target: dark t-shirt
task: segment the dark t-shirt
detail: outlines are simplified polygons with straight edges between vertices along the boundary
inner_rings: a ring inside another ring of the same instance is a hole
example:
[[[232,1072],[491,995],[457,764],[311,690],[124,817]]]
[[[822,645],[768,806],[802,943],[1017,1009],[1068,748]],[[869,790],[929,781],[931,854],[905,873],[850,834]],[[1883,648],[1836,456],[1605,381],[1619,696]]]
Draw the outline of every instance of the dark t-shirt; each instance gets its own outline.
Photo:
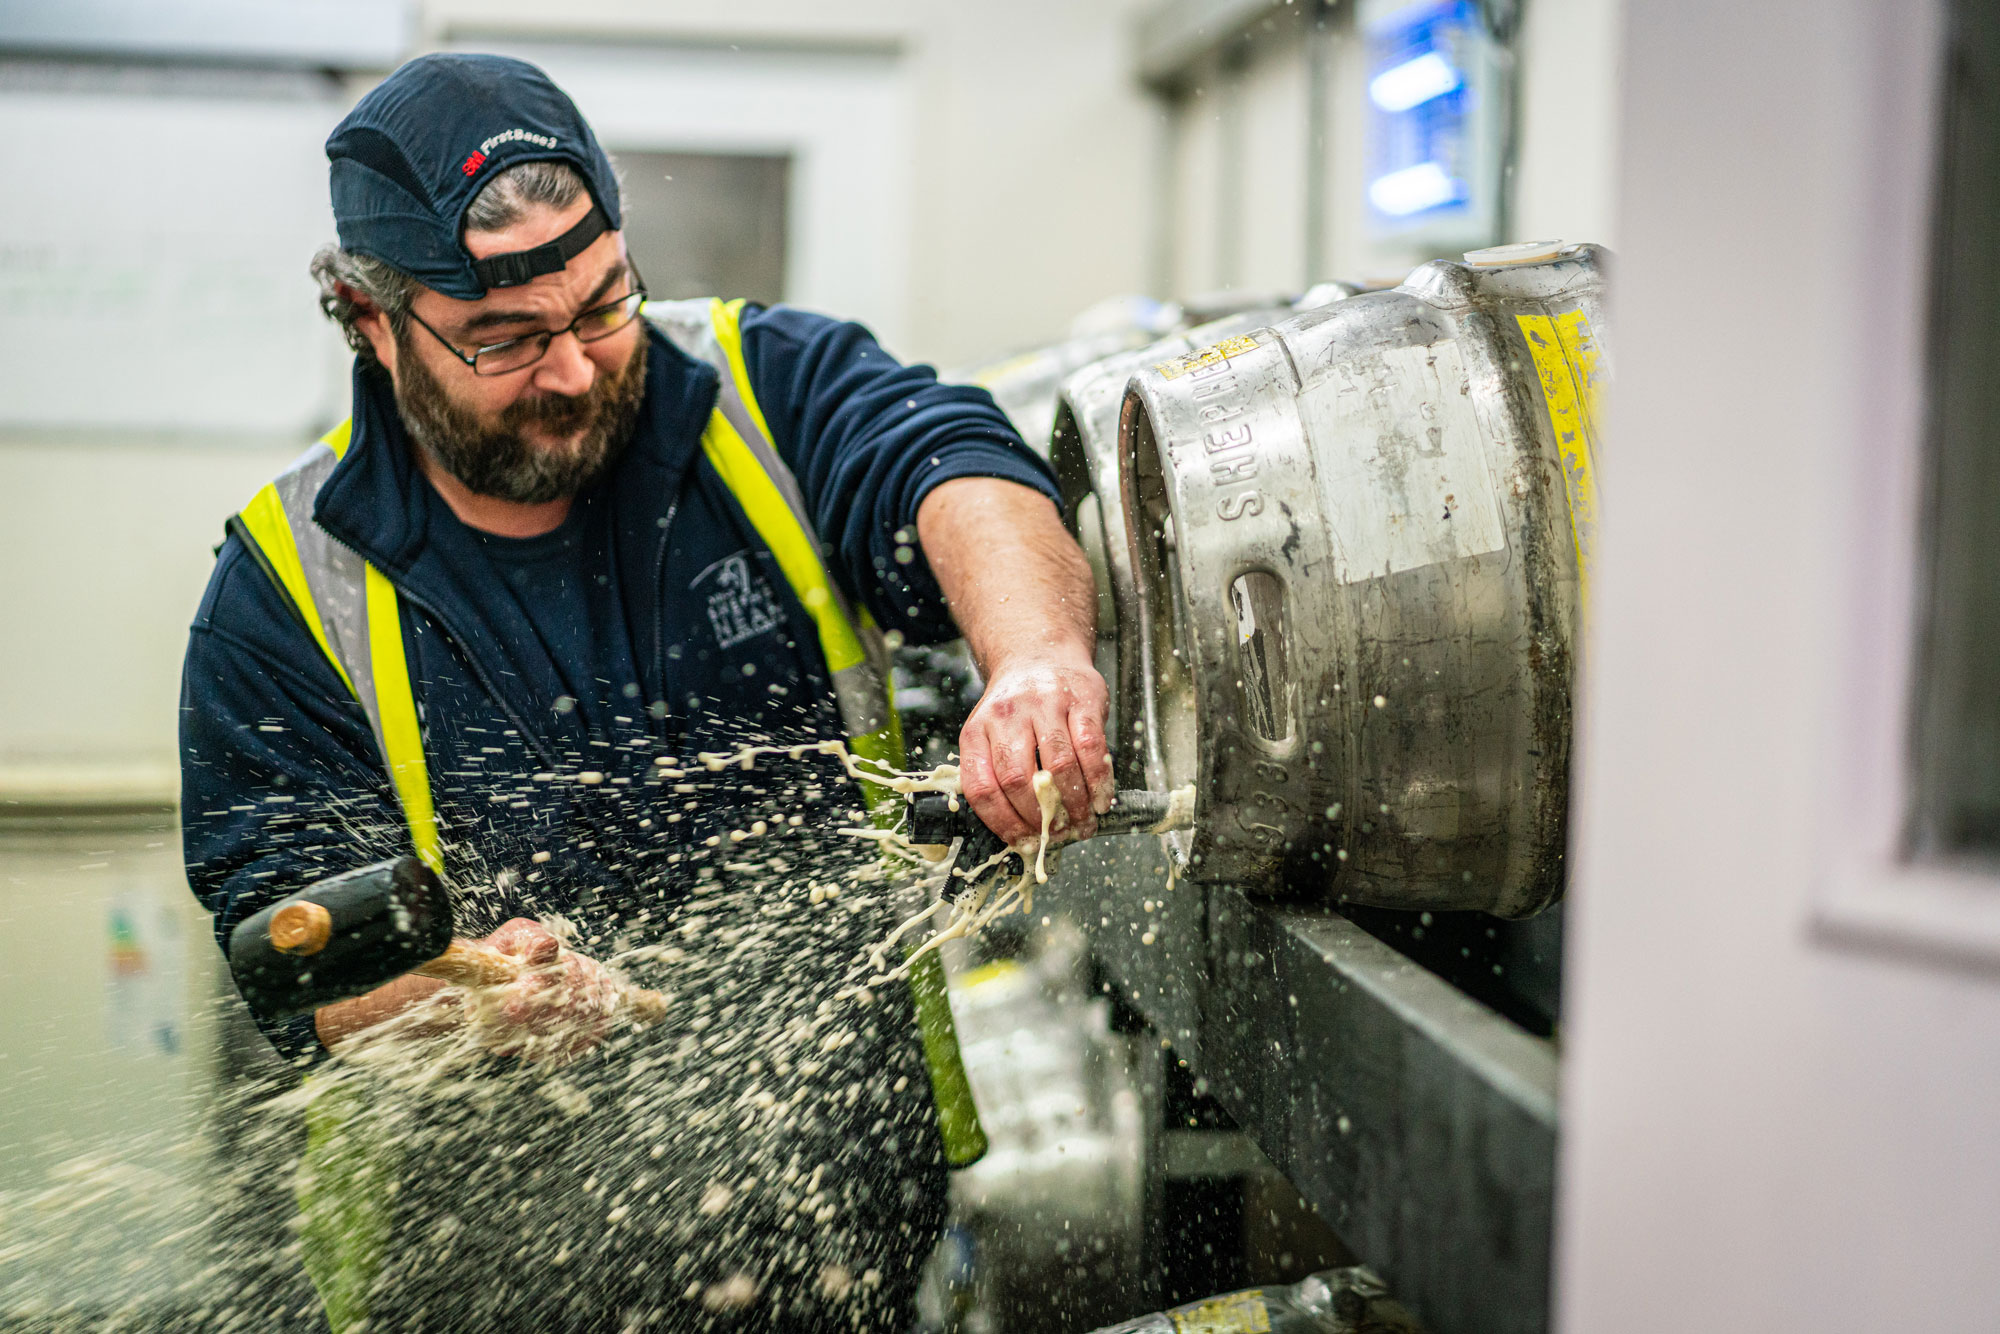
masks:
[[[575,504],[561,525],[548,533],[528,538],[512,538],[476,531],[456,519],[434,492],[431,532],[450,561],[465,573],[464,586],[472,592],[476,618],[514,634],[532,635],[554,668],[563,693],[557,697],[558,710],[567,699],[589,732],[608,734],[618,730],[612,719],[637,712],[625,689],[639,680],[630,638],[610,592],[610,559],[602,507],[589,497]]]

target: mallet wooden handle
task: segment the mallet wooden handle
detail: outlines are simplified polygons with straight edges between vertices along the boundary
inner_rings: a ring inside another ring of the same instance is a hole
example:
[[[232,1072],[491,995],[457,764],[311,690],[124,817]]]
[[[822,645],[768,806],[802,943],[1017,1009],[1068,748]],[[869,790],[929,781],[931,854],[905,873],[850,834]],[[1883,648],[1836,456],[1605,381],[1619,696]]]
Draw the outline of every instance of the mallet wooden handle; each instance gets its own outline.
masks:
[[[518,978],[524,970],[519,960],[498,950],[461,939],[453,939],[444,953],[414,969],[415,973],[454,985],[470,987],[504,985]]]
[[[470,987],[504,985],[520,977],[525,970],[521,960],[487,946],[455,938],[443,954],[415,968],[413,972],[454,985]],[[620,1007],[632,1019],[646,1023],[656,1022],[665,1016],[668,1001],[661,992],[630,987],[621,992]]]

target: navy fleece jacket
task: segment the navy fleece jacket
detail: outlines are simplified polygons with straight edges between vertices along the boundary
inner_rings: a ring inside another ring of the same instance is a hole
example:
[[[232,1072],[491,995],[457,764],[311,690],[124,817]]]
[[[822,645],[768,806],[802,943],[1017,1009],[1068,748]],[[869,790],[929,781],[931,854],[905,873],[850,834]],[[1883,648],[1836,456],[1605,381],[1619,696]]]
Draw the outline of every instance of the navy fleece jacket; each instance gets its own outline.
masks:
[[[402,594],[404,631],[451,882],[482,888],[459,899],[460,934],[477,934],[515,916],[562,911],[589,937],[684,896],[699,877],[727,874],[702,842],[766,793],[748,786],[737,801],[722,782],[688,802],[659,781],[654,759],[727,748],[751,737],[793,741],[842,733],[815,631],[770,554],[698,446],[716,394],[716,373],[651,332],[647,386],[633,443],[610,475],[583,495],[558,533],[523,544],[491,540],[460,523],[416,469],[384,375],[356,364],[351,446],[318,497],[315,520],[386,573]],[[366,719],[287,602],[237,536],[225,541],[189,637],[182,696],[183,841],[190,884],[213,915],[219,943],[243,917],[317,878],[412,849]],[[780,452],[797,476],[837,581],[883,627],[927,643],[957,635],[914,535],[918,506],[934,485],[959,476],[1003,477],[1057,498],[1053,478],[982,389],[940,384],[929,367],[899,365],[861,327],[786,308],[749,308],[742,323],[749,375]],[[313,1057],[319,1050],[308,1019],[264,1026],[282,1053]],[[858,799],[828,765],[818,818],[835,819]]]

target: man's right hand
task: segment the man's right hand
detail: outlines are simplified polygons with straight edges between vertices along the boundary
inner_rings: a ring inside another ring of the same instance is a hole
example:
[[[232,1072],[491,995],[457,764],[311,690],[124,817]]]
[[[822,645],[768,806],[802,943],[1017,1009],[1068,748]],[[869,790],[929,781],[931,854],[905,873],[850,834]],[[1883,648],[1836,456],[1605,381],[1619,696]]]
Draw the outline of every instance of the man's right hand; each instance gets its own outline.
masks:
[[[479,943],[519,959],[525,967],[521,976],[490,996],[481,996],[472,1017],[480,1042],[498,1054],[569,1058],[588,1049],[601,1038],[618,1005],[621,990],[616,979],[594,960],[564,949],[559,938],[532,919],[518,918],[509,920]]]
[[[412,1036],[440,1033],[462,1024],[472,1024],[474,1040],[495,1053],[541,1059],[566,1059],[587,1050],[601,1038],[617,1006],[620,990],[614,977],[593,960],[564,949],[559,938],[532,919],[514,918],[477,942],[521,961],[525,969],[517,980],[479,996],[471,1009],[432,1007]],[[434,998],[446,984],[410,973],[358,997],[325,1006],[315,1012],[315,1027],[322,1044],[330,1048]]]

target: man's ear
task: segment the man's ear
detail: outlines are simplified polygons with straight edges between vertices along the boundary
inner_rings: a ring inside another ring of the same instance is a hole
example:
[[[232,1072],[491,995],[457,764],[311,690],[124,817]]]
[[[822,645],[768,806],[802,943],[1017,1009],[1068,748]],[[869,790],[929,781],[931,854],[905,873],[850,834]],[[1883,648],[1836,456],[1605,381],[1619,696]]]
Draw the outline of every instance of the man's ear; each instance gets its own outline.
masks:
[[[355,312],[354,321],[355,327],[368,341],[378,361],[393,376],[396,370],[396,340],[387,315],[365,295],[346,283],[336,283],[336,290],[341,297],[352,304]]]

